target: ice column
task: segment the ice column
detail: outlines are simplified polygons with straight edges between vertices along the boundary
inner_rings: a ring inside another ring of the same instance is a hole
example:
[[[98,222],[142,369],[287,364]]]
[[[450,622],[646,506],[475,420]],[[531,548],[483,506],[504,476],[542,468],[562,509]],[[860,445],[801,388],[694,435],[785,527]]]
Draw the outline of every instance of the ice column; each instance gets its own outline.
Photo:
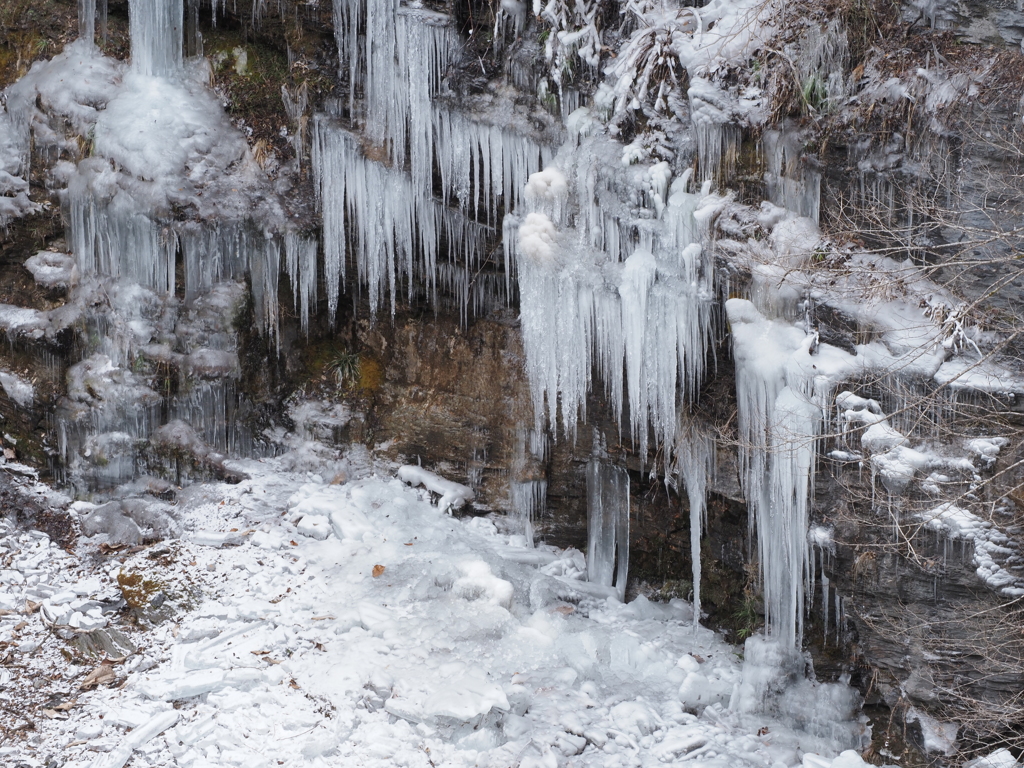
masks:
[[[279,346],[280,340],[278,329],[278,287],[281,268],[280,261],[280,246],[278,242],[269,238],[264,241],[262,248],[257,247],[250,256],[250,269],[254,309],[257,325],[261,332],[268,336],[275,336]]]
[[[694,424],[684,424],[680,430],[675,451],[675,473],[685,484],[689,507],[690,529],[690,548],[692,571],[694,623],[699,624],[701,611],[700,595],[701,581],[701,541],[703,528],[706,523],[706,505],[707,489],[714,465],[714,440],[709,436],[699,431]]]
[[[533,535],[534,527],[533,522],[546,507],[547,489],[547,481],[543,479],[538,480],[510,481],[510,500],[512,512],[520,524],[526,536],[529,546],[534,546]]]
[[[129,0],[132,67],[136,73],[145,75],[166,76],[180,71],[183,58],[183,25],[184,15],[183,0]]]
[[[625,596],[629,550],[629,476],[624,468],[612,465],[599,458],[594,458],[588,464],[587,473],[588,525],[588,581],[605,586],[614,586],[621,601]]]
[[[807,545],[808,509],[816,440],[822,416],[821,408],[804,395],[791,387],[785,387],[775,401],[772,417],[770,468],[770,505],[768,510],[758,509],[757,532],[762,574],[766,621],[773,635],[790,647],[796,647],[802,635],[803,623],[804,579],[807,561]]]
[[[96,0],[78,0],[79,38],[83,40],[90,46],[95,46]]]

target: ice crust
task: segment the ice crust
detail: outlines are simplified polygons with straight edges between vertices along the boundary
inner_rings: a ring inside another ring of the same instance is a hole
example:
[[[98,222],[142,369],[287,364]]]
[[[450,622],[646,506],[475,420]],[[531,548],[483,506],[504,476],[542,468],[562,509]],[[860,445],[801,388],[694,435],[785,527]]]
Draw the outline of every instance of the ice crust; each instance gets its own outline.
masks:
[[[861,746],[865,728],[855,717],[849,688],[815,684],[787,672],[802,664],[768,642],[749,644],[742,664],[718,635],[693,624],[689,604],[679,600],[659,605],[640,597],[628,604],[573,588],[586,582],[551,574],[577,572],[581,553],[551,549],[547,566],[518,562],[522,548],[485,518],[455,519],[443,513],[420,491],[392,478],[355,474],[349,483],[329,485],[286,470],[284,458],[231,465],[250,478],[237,485],[197,485],[179,499],[178,510],[188,535],[174,544],[178,554],[164,579],[187,579],[203,592],[194,607],[146,633],[146,648],[124,663],[125,685],[82,695],[67,719],[41,724],[44,741],[80,731],[84,744],[69,745],[62,754],[71,767],[91,765],[101,742],[155,764],[191,767],[206,761],[221,765],[429,765],[427,758],[444,765],[576,763],[604,768],[629,760],[739,766],[833,765],[842,750]],[[0,602],[36,588],[15,577],[55,550],[53,562],[76,559],[44,540],[17,544],[11,570],[0,571]],[[97,602],[112,579],[105,570],[94,586],[67,566],[49,573],[51,611],[65,610],[82,596]],[[320,514],[319,509],[362,521],[361,535],[296,536],[291,520]],[[227,547],[202,540],[233,528],[255,531]],[[119,568],[130,570],[154,561],[143,552]],[[756,733],[768,726],[771,738]]]

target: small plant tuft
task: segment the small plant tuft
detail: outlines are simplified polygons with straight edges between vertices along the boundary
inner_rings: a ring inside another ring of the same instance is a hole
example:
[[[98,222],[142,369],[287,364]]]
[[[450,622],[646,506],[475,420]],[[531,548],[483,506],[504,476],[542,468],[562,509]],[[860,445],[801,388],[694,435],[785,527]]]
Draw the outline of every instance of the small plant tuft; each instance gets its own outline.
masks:
[[[361,367],[359,353],[346,350],[337,352],[328,363],[328,367],[339,386],[352,385],[359,382]]]

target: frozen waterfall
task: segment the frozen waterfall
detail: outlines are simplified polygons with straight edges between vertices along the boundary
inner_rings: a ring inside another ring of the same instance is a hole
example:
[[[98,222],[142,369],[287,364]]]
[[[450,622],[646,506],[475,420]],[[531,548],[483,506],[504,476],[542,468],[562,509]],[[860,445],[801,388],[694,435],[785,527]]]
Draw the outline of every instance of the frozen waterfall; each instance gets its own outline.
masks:
[[[700,615],[700,551],[708,488],[714,469],[714,442],[680,417],[703,382],[718,300],[710,222],[730,198],[712,192],[712,181],[737,153],[736,132],[715,89],[697,77],[690,91],[700,183],[689,170],[675,176],[670,163],[631,164],[620,143],[592,132],[596,114],[584,106],[563,117],[569,139],[559,151],[517,122],[452,106],[444,95],[444,75],[460,55],[461,41],[449,16],[389,0],[334,0],[335,33],[340,63],[349,86],[347,109],[335,105],[312,119],[312,173],[323,224],[320,241],[278,224],[264,228],[245,218],[174,223],[166,213],[176,200],[170,186],[154,182],[189,159],[136,155],[120,131],[144,104],[185,99],[182,48],[183,0],[131,0],[132,63],[120,102],[115,99],[96,125],[96,147],[103,157],[82,161],[70,181],[67,198],[70,244],[82,275],[128,280],[167,298],[179,288],[188,307],[233,281],[250,280],[254,319],[261,333],[280,342],[278,304],[281,272],[287,275],[300,328],[306,334],[318,299],[324,299],[332,323],[350,283],[367,299],[371,315],[394,310],[402,296],[438,305],[443,294],[456,304],[462,317],[513,302],[518,290],[526,369],[534,412],[533,434],[574,437],[594,391],[608,399],[614,417],[644,463],[651,449],[661,450],[664,473],[684,485],[689,506],[695,618]],[[737,363],[742,480],[759,546],[769,627],[792,645],[800,638],[808,499],[824,389],[791,359],[803,350],[807,338],[791,325],[773,326],[750,305],[734,300],[728,306]],[[591,580],[624,592],[629,540],[629,479],[624,469],[595,458],[587,468]],[[819,178],[796,162],[795,135],[778,132],[764,136],[769,197],[799,214],[817,218]],[[64,439],[66,456],[86,448],[97,434],[146,437],[159,420],[143,408],[127,414],[91,402]],[[171,409],[209,425],[230,419],[230,384],[209,385]],[[527,531],[546,503],[546,481],[534,470],[511,481],[511,502]],[[107,353],[116,370],[141,350],[164,361],[153,340],[124,333]],[[80,0],[80,37],[90,45],[95,37],[96,0]],[[238,441],[206,425],[199,436],[220,448]],[[178,251],[183,261],[184,285],[174,285]],[[130,472],[128,457],[109,471],[119,478]],[[106,370],[103,360],[93,360],[83,376]],[[111,173],[108,156],[134,177]],[[128,392],[136,384],[118,374],[110,374]],[[772,339],[753,338],[768,322]],[[764,353],[764,343],[778,346],[777,357]],[[216,370],[235,370],[219,357]],[[213,136],[222,127],[202,126]]]

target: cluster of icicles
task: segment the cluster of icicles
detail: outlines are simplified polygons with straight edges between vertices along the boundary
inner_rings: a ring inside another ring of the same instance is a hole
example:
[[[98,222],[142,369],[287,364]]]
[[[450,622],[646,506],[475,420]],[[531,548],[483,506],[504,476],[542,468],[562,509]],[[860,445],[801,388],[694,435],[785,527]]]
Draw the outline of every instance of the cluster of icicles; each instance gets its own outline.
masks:
[[[585,412],[595,370],[616,418],[626,419],[639,453],[645,456],[652,441],[662,447],[668,473],[685,485],[690,502],[695,614],[699,618],[701,528],[715,445],[679,416],[702,380],[717,302],[712,260],[705,246],[708,216],[723,199],[693,187],[688,173],[673,181],[667,164],[626,171],[608,155],[608,138],[573,136],[560,153],[506,127],[479,122],[437,103],[443,75],[459,47],[448,17],[384,0],[334,0],[335,24],[340,57],[350,88],[348,110],[365,127],[358,132],[343,125],[341,105],[313,119],[313,170],[322,218],[322,268],[316,242],[292,232],[265,234],[251,222],[167,226],[142,207],[99,205],[86,188],[69,190],[72,248],[83,272],[126,277],[152,288],[173,292],[175,251],[179,242],[185,263],[186,297],[226,280],[250,275],[257,318],[265,333],[276,333],[278,274],[287,270],[304,329],[317,301],[317,269],[323,270],[328,312],[333,321],[350,264],[374,314],[387,303],[393,312],[400,285],[436,301],[439,291],[460,297],[463,315],[511,300],[517,275],[523,336],[538,433],[548,428],[572,437]],[[799,641],[806,546],[808,488],[821,407],[785,370],[763,370],[737,357],[740,430],[745,442],[743,483],[757,528],[770,629],[792,645]],[[590,578],[623,591],[628,558],[628,474],[595,456],[589,477],[591,503]],[[131,0],[133,67],[145,74],[172,77],[182,67],[181,1]],[[543,509],[543,483],[518,488],[523,508]],[[484,270],[500,238],[504,244],[504,272]],[[734,325],[743,321],[741,306],[728,311]]]

